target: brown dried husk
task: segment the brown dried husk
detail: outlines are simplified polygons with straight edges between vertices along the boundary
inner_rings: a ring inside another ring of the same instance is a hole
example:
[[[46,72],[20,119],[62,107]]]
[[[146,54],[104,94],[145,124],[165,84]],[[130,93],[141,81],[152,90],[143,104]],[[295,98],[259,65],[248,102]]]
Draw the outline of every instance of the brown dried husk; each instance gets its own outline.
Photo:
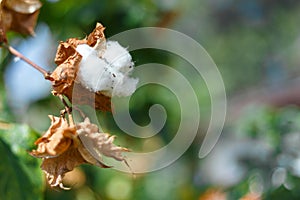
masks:
[[[128,151],[126,148],[120,147],[113,144],[114,136],[104,133],[100,133],[98,127],[94,124],[90,123],[90,120],[87,118],[81,123],[77,125],[73,125],[65,117],[59,117],[49,116],[51,120],[51,124],[46,133],[34,143],[39,147],[29,153],[33,156],[38,157],[43,159],[41,167],[46,174],[47,180],[51,187],[58,187],[66,189],[62,183],[63,178],[66,173],[73,170],[77,166],[86,163],[98,166],[103,168],[107,168],[110,166],[105,165],[102,160],[102,155],[113,158],[119,161],[126,161],[122,154],[123,152]],[[87,141],[89,146],[90,145],[97,150],[98,154],[95,156],[90,150],[86,148],[86,144],[82,143]],[[79,137],[79,133],[83,137],[84,141]]]
[[[22,34],[29,35],[34,35],[34,30],[39,13],[39,11],[42,5],[40,1],[36,0],[2,0],[0,6],[0,42],[7,42],[6,36],[6,32],[12,30]]]
[[[19,13],[26,14],[31,14],[40,9],[42,5],[42,3],[38,0],[3,0],[4,3],[6,7]]]
[[[45,134],[43,136],[36,140],[35,145],[36,145],[38,146],[37,150],[33,150],[30,154],[36,157],[53,157],[57,156],[61,154],[68,149],[71,144],[73,139],[76,135],[76,131],[75,127],[70,127],[66,119],[53,116],[50,115],[49,117],[51,120],[51,124],[49,128]]]
[[[116,160],[121,161],[125,161],[125,159],[122,154],[123,153],[129,151],[127,148],[120,147],[113,144],[115,138],[116,137],[106,133],[100,133],[98,127],[94,124],[90,123],[90,121],[87,117],[85,120],[77,125],[77,132],[81,141],[82,141],[84,146],[90,153],[94,157],[100,162],[102,162],[102,156],[105,156],[113,158]]]
[[[97,41],[99,43],[105,41],[105,37],[104,33],[105,27],[103,27],[103,25],[99,23],[97,23],[96,26],[96,28],[92,31],[87,38],[87,44],[92,47],[96,45]]]
[[[43,163],[42,161],[41,169],[45,172],[46,176],[48,182],[51,187],[59,187],[63,189],[68,189],[63,186],[62,180],[63,181],[64,176],[67,172],[71,171],[76,167],[87,162],[81,155],[80,153],[74,144],[72,144],[64,153],[59,156],[50,158],[43,158]]]

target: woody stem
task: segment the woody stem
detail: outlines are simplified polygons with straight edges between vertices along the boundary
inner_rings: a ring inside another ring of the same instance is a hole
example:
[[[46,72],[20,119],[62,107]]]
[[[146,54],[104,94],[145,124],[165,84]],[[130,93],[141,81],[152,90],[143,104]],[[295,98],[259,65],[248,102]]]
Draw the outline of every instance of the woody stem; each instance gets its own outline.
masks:
[[[5,46],[9,51],[12,54],[21,59],[37,70],[43,74],[45,78],[49,77],[50,74],[44,69],[33,62],[25,56],[20,52],[15,49],[11,46],[9,45],[5,45]]]

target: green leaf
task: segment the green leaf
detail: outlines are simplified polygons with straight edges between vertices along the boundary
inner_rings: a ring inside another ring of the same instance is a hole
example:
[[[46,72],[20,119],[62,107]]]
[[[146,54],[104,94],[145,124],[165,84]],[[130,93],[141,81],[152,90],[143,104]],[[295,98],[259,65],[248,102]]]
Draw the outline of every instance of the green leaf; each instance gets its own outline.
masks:
[[[9,146],[0,139],[0,152],[2,156],[0,166],[1,179],[0,180],[0,189],[1,195],[4,199],[8,200],[21,199],[41,199],[41,197],[38,197],[35,191],[34,186],[27,174],[23,170],[18,158],[11,152]]]
[[[31,130],[28,126],[24,125],[9,125],[7,129],[3,130],[0,130],[0,152],[2,156],[2,160],[0,164],[0,172],[2,176],[0,180],[0,190],[7,200],[12,199],[42,199],[42,195],[45,187],[44,183],[42,170],[40,168],[40,160],[32,157],[27,152],[33,147],[35,139],[38,137],[37,133]]]
[[[284,186],[280,186],[279,188],[265,195],[264,199],[269,200],[280,200],[284,199],[293,200],[298,200],[300,198],[300,194],[297,189],[291,190],[286,189]]]
[[[9,107],[7,99],[7,96],[4,85],[5,85],[4,82],[0,76],[0,122],[3,121],[13,121],[14,117],[13,116],[10,108]]]

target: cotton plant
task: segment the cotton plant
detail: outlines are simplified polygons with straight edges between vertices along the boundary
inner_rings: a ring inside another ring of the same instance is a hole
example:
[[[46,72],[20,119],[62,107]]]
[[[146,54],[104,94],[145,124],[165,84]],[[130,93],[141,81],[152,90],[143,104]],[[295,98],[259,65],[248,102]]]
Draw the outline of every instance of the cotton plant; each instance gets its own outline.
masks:
[[[74,38],[69,39],[65,42],[61,42],[58,48],[55,61],[59,65],[53,72],[45,77],[52,82],[53,89],[52,93],[63,100],[62,95],[68,97],[70,101],[74,100],[82,104],[90,104],[95,97],[95,109],[110,111],[110,101],[112,96],[129,96],[135,91],[138,79],[130,77],[133,67],[132,58],[127,49],[123,47],[116,41],[106,41],[103,31],[105,29],[99,22],[92,33],[85,39],[81,40]],[[129,150],[115,145],[113,143],[115,137],[109,134],[100,132],[97,126],[91,123],[89,119],[85,118],[83,122],[78,124],[74,124],[70,111],[67,106],[66,111],[68,118],[61,116],[60,118],[51,116],[52,124],[47,133],[36,141],[37,149],[32,151],[31,155],[43,158],[42,168],[46,173],[49,184],[53,187],[57,186],[64,188],[62,182],[64,174],[80,164],[87,163],[106,168],[109,167],[103,163],[102,158],[104,156],[111,157],[119,161],[123,161],[127,164],[125,157],[121,154]],[[82,88],[78,94],[74,94],[73,88],[77,86]]]
[[[113,143],[116,138],[112,135],[101,132],[95,124],[91,123],[89,118],[85,117],[84,113],[80,111],[82,115],[82,122],[76,124],[72,117],[72,106],[75,104],[89,105],[100,111],[111,111],[111,98],[114,97],[130,96],[136,89],[138,79],[130,77],[134,67],[132,58],[127,49],[123,47],[116,41],[106,41],[104,33],[104,27],[98,22],[96,28],[84,39],[71,38],[66,41],[59,44],[54,61],[57,65],[56,69],[52,72],[48,72],[31,61],[22,54],[9,45],[4,28],[0,26],[2,44],[9,52],[23,60],[43,74],[46,80],[50,81],[52,85],[52,94],[58,97],[65,107],[58,117],[50,115],[51,124],[48,130],[39,138],[35,142],[36,148],[29,153],[33,156],[42,159],[41,169],[45,172],[48,183],[52,187],[59,187],[63,189],[67,189],[63,184],[63,179],[66,173],[78,166],[85,163],[98,166],[102,168],[106,168],[110,167],[103,162],[103,156],[110,157],[118,161],[123,161],[128,166],[123,153],[129,151],[127,148],[117,146]]]

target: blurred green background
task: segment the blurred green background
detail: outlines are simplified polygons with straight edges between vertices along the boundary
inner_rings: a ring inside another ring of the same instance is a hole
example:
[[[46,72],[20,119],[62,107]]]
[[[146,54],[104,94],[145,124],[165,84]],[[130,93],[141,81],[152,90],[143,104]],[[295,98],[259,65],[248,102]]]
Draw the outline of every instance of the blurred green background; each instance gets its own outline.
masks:
[[[43,1],[35,38],[23,37],[14,33],[9,34],[10,43],[37,63],[51,71],[55,68],[54,57],[58,42],[71,37],[83,38],[92,31],[97,21],[106,27],[105,33],[108,37],[129,29],[147,26],[159,26],[179,31],[193,38],[203,46],[215,62],[224,80],[228,101],[228,109],[226,122],[221,138],[211,153],[203,159],[197,158],[210,115],[210,103],[208,91],[200,76],[188,70],[191,66],[182,59],[162,51],[151,49],[140,50],[131,52],[136,67],[145,63],[156,62],[176,68],[200,89],[197,93],[202,120],[197,135],[193,143],[179,159],[166,168],[154,172],[136,175],[123,173],[113,169],[101,169],[94,166],[83,165],[67,175],[65,183],[73,188],[69,191],[59,191],[48,188],[39,166],[41,161],[32,157],[26,152],[33,148],[34,140],[49,127],[48,114],[58,115],[63,107],[57,98],[50,95],[50,86],[41,75],[20,61],[17,61],[1,48],[0,82],[0,151],[1,155],[0,168],[0,199],[33,199],[136,200],[149,200],[240,199],[247,194],[254,194],[263,199],[300,199],[300,191],[300,94],[298,89],[300,85],[300,25],[300,2],[295,0],[216,0],[206,1],[190,0],[184,1],[172,0],[110,1],[84,0],[80,1],[66,0]],[[138,125],[144,125],[149,123],[148,111],[151,105],[159,103],[167,108],[168,120],[160,133],[148,139],[137,139],[122,132],[116,125],[110,113],[98,113],[103,129],[118,136],[116,143],[138,152],[155,150],[165,145],[172,140],[180,122],[179,106],[175,95],[166,89],[155,85],[151,85],[140,89],[132,96],[130,110],[132,117]]]

